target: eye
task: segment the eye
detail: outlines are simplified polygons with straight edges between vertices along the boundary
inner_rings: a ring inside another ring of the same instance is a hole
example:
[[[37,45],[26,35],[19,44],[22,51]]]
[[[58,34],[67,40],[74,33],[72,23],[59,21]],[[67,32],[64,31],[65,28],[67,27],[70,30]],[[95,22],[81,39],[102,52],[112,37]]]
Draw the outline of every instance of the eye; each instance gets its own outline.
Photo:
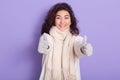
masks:
[[[69,19],[69,17],[65,17],[65,19]]]
[[[61,19],[58,17],[56,17],[56,19]]]
[[[65,16],[65,19],[69,19],[70,17],[69,16]]]
[[[60,16],[56,16],[56,19],[60,19]]]

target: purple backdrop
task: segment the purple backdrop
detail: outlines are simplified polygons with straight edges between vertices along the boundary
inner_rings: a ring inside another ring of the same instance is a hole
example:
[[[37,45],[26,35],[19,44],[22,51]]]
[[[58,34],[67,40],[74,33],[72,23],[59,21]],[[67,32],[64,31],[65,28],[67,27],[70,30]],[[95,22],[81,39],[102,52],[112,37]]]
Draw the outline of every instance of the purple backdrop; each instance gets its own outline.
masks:
[[[120,80],[120,50],[119,52],[120,46],[120,35],[119,37],[120,31],[120,1],[118,0],[79,0],[75,1],[69,0],[52,0],[48,2],[48,0],[42,0],[44,1],[36,0],[0,0],[0,80],[38,80],[40,74],[41,68],[41,61],[42,55],[38,54],[37,50],[38,42],[40,35],[40,28],[47,11],[54,4],[58,2],[64,1],[69,3],[72,7],[75,14],[79,22],[79,26],[81,33],[81,35],[85,35],[85,33],[88,37],[88,41],[91,42],[94,48],[94,55],[90,57],[86,57],[86,56],[82,57],[80,62],[82,80]]]

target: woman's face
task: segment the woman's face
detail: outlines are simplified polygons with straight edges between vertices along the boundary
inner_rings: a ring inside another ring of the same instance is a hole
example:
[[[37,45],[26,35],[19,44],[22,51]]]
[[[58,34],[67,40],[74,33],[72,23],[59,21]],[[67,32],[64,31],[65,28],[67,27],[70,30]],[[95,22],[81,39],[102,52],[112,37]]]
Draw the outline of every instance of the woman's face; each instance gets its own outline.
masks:
[[[55,26],[62,31],[63,31],[69,28],[71,24],[71,20],[69,12],[65,10],[61,10],[56,13],[55,22]]]

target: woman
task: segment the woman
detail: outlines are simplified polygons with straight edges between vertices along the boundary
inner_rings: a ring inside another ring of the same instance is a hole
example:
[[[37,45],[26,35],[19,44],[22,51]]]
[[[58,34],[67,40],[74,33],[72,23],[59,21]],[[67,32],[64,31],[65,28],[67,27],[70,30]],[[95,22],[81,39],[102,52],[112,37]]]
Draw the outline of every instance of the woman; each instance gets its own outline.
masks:
[[[43,54],[42,65],[42,69],[41,73],[40,78],[39,80],[81,80],[79,66],[79,59],[82,55],[86,55],[88,56],[92,55],[92,51],[93,49],[91,45],[92,44],[87,43],[87,41],[86,36],[82,37],[79,35],[79,31],[77,27],[77,24],[76,19],[72,10],[71,6],[66,3],[59,3],[57,4],[56,4],[50,9],[42,26],[42,28],[41,35],[38,47],[38,52]]]

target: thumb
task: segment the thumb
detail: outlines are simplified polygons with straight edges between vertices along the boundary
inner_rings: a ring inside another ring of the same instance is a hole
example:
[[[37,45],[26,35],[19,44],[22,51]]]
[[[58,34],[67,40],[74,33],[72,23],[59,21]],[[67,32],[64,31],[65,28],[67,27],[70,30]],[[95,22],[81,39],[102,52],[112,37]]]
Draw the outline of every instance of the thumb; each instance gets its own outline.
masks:
[[[85,45],[87,44],[87,38],[86,34],[83,38],[82,44]]]

